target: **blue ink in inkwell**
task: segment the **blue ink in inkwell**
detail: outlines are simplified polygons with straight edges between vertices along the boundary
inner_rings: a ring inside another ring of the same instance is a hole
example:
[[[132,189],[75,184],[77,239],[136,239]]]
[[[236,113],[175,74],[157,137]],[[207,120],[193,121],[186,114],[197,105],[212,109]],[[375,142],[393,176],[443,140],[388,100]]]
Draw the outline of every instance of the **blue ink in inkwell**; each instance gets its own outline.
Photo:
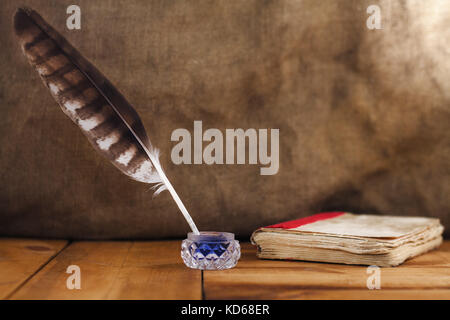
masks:
[[[239,242],[235,238],[233,233],[221,232],[216,232],[206,231],[198,234],[192,233],[188,233],[188,237],[182,243],[181,256],[186,266],[196,269],[207,270],[220,270],[232,268],[236,265],[241,255]]]

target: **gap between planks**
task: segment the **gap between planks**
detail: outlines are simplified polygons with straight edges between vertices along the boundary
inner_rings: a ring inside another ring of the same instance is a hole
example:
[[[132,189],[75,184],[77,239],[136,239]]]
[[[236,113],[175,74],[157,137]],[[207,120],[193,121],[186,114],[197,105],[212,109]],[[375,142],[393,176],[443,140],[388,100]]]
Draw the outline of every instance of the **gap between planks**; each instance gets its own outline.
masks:
[[[67,240],[55,240],[16,238],[0,238],[0,269],[3,271],[0,274],[0,299],[9,299],[22,287],[50,262],[54,258],[62,251],[66,248],[69,243]]]
[[[202,299],[202,275],[200,270],[187,269],[181,261],[179,241],[77,241],[70,244],[37,272],[10,297],[14,299],[189,299],[198,300]],[[81,290],[70,290],[66,288],[66,280],[70,275],[65,272],[68,265],[79,265],[81,272]]]
[[[382,269],[382,290],[365,290],[366,267],[306,262],[295,262],[260,260],[256,258],[254,247],[247,243],[242,243],[243,255],[236,268],[219,272],[188,269],[183,264],[179,255],[179,241],[107,241],[89,242],[68,242],[42,263],[6,295],[6,299],[181,299],[319,299],[369,299],[428,298],[441,299],[450,297],[450,242],[446,241],[439,249],[408,261],[400,267]],[[89,282],[82,282],[82,290],[69,290],[65,288],[65,281],[69,275],[64,272],[69,263],[78,264],[86,273],[84,279],[89,278]],[[14,251],[18,249],[13,245],[10,250]]]
[[[67,243],[59,250],[54,254],[44,263],[36,269],[36,271],[31,274],[21,283],[9,294],[5,296],[4,300],[10,300],[14,295],[17,292],[23,287],[36,275],[43,269],[57,256],[71,244],[71,241],[67,241]]]

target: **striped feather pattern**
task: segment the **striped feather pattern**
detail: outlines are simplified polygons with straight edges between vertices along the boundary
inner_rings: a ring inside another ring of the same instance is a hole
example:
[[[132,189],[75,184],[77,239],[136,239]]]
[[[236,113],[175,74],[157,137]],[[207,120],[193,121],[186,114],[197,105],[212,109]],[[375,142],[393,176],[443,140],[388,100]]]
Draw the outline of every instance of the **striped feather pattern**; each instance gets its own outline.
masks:
[[[60,35],[52,28],[35,12],[29,9],[19,9],[14,19],[15,29],[24,53],[30,63],[37,71],[54,98],[68,117],[77,124],[95,149],[108,159],[121,171],[135,180],[147,183],[157,183],[159,188],[158,193],[165,189],[164,185],[142,145],[143,145],[158,158],[158,151],[152,147],[140,119],[134,110],[111,84]]]
[[[167,189],[194,233],[199,234],[198,229],[178,195],[163,171],[159,161],[159,151],[151,145],[140,118],[135,110],[112,84],[63,37],[47,23],[41,16],[30,8],[18,9],[14,18],[14,27],[23,51],[31,65],[36,69],[45,84],[66,115],[77,124],[96,150],[110,161],[121,171],[135,180],[152,184],[156,195]]]

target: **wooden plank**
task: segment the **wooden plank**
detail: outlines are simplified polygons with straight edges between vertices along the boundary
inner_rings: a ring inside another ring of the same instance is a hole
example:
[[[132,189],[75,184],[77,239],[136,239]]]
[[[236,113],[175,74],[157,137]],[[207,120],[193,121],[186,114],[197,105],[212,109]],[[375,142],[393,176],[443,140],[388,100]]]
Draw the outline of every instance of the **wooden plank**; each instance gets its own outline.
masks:
[[[12,298],[17,299],[201,299],[201,271],[185,268],[180,256],[180,241],[134,242],[121,241],[111,242],[74,242],[53,260],[16,293]],[[68,290],[66,286],[67,277],[71,276],[65,272],[69,265],[76,265],[80,267],[81,273],[81,289]]]
[[[242,257],[236,268],[220,272],[208,271],[204,272],[204,293],[206,299],[450,299],[450,241],[446,241],[439,249],[407,261],[403,265],[393,268],[381,268],[381,290],[367,290],[367,267],[361,266],[351,266],[335,264],[289,261],[261,260],[256,258],[256,248],[247,243],[242,244]]]
[[[0,299],[6,299],[29,278],[41,268],[46,263],[61,250],[62,250],[68,241],[50,240],[16,239],[4,238],[0,238]]]

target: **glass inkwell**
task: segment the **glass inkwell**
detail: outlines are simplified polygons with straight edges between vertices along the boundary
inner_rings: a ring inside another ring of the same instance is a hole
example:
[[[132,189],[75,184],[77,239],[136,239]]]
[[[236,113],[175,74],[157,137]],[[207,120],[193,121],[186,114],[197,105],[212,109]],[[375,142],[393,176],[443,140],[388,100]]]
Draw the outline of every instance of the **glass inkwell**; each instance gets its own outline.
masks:
[[[182,241],[181,250],[181,257],[186,266],[190,268],[204,270],[221,270],[233,268],[237,263],[241,255],[239,241],[235,240],[234,233],[206,231],[199,232],[192,218],[170,183],[164,175],[163,179],[164,185],[168,189],[178,206],[185,219],[193,232],[189,232],[186,239]]]
[[[210,231],[198,232],[189,232],[186,240],[182,240],[181,251],[181,256],[186,266],[196,269],[207,270],[221,270],[233,268],[237,263],[241,255],[239,241],[235,240],[234,234],[226,232],[216,232]]]

